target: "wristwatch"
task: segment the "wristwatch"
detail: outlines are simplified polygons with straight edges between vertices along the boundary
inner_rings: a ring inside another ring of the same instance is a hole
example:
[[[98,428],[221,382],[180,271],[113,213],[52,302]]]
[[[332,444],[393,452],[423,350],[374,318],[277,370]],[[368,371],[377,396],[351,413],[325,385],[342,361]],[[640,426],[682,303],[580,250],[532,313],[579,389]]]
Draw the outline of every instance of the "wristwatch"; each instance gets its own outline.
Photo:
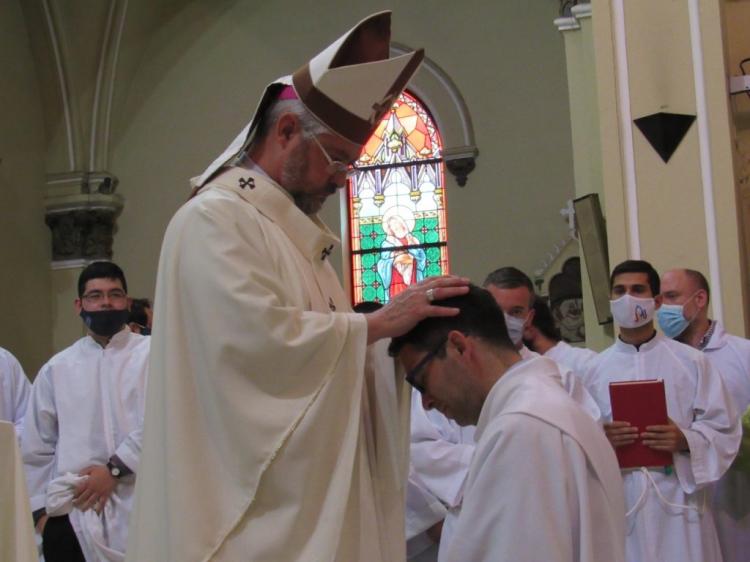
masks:
[[[106,465],[110,473],[114,478],[119,479],[122,474],[122,473],[121,469],[110,461]]]

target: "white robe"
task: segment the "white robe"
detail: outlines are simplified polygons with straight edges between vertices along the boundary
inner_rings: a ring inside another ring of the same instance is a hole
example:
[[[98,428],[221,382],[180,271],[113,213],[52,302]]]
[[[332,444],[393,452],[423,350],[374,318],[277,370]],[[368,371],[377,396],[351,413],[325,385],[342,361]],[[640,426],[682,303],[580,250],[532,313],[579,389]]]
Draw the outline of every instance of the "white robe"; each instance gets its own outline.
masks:
[[[554,375],[559,368],[551,359],[537,357],[517,363],[495,383],[482,408],[476,430],[477,445],[466,482],[462,509],[457,522],[453,539],[445,550],[441,547],[439,561],[444,562],[579,562],[624,561],[625,525],[623,492],[615,455],[597,423],[568,396]]]
[[[143,459],[127,559],[139,562],[148,560],[397,561],[405,558],[404,497],[408,457],[408,396],[403,382],[382,366],[382,352],[367,361],[367,330],[364,315],[353,313],[327,256],[336,240],[318,218],[305,216],[287,193],[257,170],[230,168],[219,175],[175,214],[166,232],[159,264],[150,380],[147,395]]]
[[[17,437],[20,438],[23,428],[23,420],[26,410],[31,388],[30,383],[17,359],[7,350],[0,348],[0,420],[10,422],[14,425]]]
[[[588,363],[592,358],[596,357],[597,353],[587,348],[572,346],[565,341],[561,341],[545,352],[544,356],[549,358],[566,367],[576,374],[582,376],[586,369]]]
[[[441,501],[448,510],[443,527],[439,548],[445,549],[451,540],[457,519],[460,512],[464,486],[475,447],[474,426],[462,427],[436,410],[425,411],[422,405],[421,396],[417,391],[413,391],[411,418],[411,457],[414,470],[424,484],[427,490]],[[579,377],[566,368],[558,364],[558,372],[548,374],[559,381],[568,393],[594,420],[599,421],[601,416],[597,403],[588,392]],[[518,351],[523,359],[538,358],[538,354],[524,346]],[[410,506],[407,503],[407,518]]]
[[[750,474],[731,467],[717,483],[712,504],[721,551],[725,562],[745,562],[750,555]],[[730,395],[733,399],[738,414],[744,413],[750,406],[750,340],[728,334],[718,321],[712,335],[704,351],[709,361],[723,376]]]
[[[668,415],[682,430],[689,444],[690,454],[674,453],[674,471],[656,470],[626,470],[622,472],[629,515],[628,520],[627,555],[630,562],[672,561],[691,562],[721,561],[721,557],[708,496],[708,485],[717,481],[730,465],[739,447],[740,427],[721,375],[712,368],[704,353],[657,333],[653,339],[636,348],[619,340],[590,363],[584,382],[598,402],[607,422],[612,419],[609,391],[609,382],[631,380],[664,379]]]
[[[447,512],[446,508],[426,487],[410,465],[406,495],[406,521],[407,559],[414,562],[437,561],[438,545],[426,534],[427,530],[444,519]]]
[[[48,506],[51,483],[63,481],[68,473],[77,474],[89,465],[105,465],[111,456],[116,454],[128,468],[137,473],[140,457],[144,401],[150,338],[138,335],[126,328],[113,336],[105,349],[88,335],[50,359],[41,369],[34,382],[25,421],[21,445],[26,472],[32,511]],[[129,475],[119,481],[95,528],[89,526],[90,513],[83,513],[76,509],[69,510],[69,517],[85,556],[88,561],[118,559],[117,555],[105,557],[99,544],[90,540],[92,534],[105,536],[104,550],[118,553],[121,560],[126,547],[128,518],[132,505],[135,476]],[[55,515],[64,514],[67,510],[62,510]]]

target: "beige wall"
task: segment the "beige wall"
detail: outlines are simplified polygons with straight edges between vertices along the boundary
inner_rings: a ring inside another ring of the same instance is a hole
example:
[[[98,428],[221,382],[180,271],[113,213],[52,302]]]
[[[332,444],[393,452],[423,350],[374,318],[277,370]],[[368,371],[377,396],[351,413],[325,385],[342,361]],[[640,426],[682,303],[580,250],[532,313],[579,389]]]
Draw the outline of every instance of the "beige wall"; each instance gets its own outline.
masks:
[[[200,172],[247,121],[266,82],[294,69],[361,17],[381,7],[394,8],[393,40],[409,46],[425,46],[429,57],[454,80],[472,114],[479,155],[477,167],[462,190],[449,175],[447,193],[452,269],[480,282],[488,271],[500,265],[515,265],[530,273],[537,271],[554,245],[565,236],[566,224],[558,212],[573,195],[594,190],[597,175],[603,180],[612,264],[628,256],[627,218],[609,1],[595,5],[593,23],[594,58],[576,45],[586,65],[596,67],[596,93],[579,83],[570,85],[574,123],[589,118],[580,109],[597,104],[602,157],[600,165],[590,119],[584,128],[571,127],[564,40],[551,21],[559,14],[557,1],[433,3],[400,0],[391,5],[359,1],[343,6],[336,1],[277,3],[134,0],[117,6],[127,10],[116,66],[108,150],[98,151],[96,165],[117,175],[126,206],[118,222],[113,258],[125,268],[133,296],[152,296],[161,237],[169,219],[188,194],[187,178]],[[1,4],[2,59],[13,87],[0,89],[0,105],[4,126],[0,134],[1,256],[6,267],[1,282],[10,316],[0,332],[0,343],[18,354],[32,373],[54,350],[79,334],[77,319],[66,316],[74,275],[49,269],[49,234],[43,222],[43,174],[63,171],[67,152],[54,67],[38,5],[13,1]],[[729,108],[722,87],[725,47],[730,65],[746,54],[746,35],[737,20],[747,16],[747,2],[717,2],[701,3],[708,99],[713,109],[709,121],[719,140],[712,143],[722,286],[729,328],[742,333],[743,311],[738,211],[750,214],[747,193],[747,102],[734,97]],[[634,137],[643,257],[652,259],[659,269],[684,264],[706,270],[708,255],[698,159],[696,126],[666,168],[636,131]],[[626,2],[635,116],[659,110],[690,113],[695,101],[684,4],[634,0]],[[87,12],[80,2],[52,4],[62,14],[59,21],[70,90],[76,164],[85,165],[97,57],[83,47],[101,40],[105,11]],[[731,169],[730,131],[736,130],[740,153],[735,159],[741,198],[738,206]],[[322,215],[334,231],[340,232],[340,201],[330,200]],[[591,155],[573,167],[572,144]],[[42,326],[56,325],[55,342]],[[720,6],[725,8],[726,29],[722,30]],[[730,38],[722,45],[722,31]]]
[[[26,25],[18,1],[0,2],[0,67],[4,70],[0,92],[0,232],[0,292],[4,319],[0,324],[0,346],[8,349],[18,357],[28,375],[33,376],[52,351],[50,327],[51,319],[51,288],[49,261],[49,232],[44,223],[42,196],[44,181],[44,132],[34,65],[28,43]]]
[[[744,94],[731,96],[729,103],[731,119],[731,127],[736,138],[735,169],[737,200],[736,208],[740,218],[741,228],[740,242],[742,259],[738,262],[743,268],[743,288],[746,303],[748,300],[750,273],[749,269],[750,263],[750,96]],[[726,65],[728,75],[741,75],[739,63],[750,56],[750,1],[729,1],[723,3],[723,20],[725,25]],[[745,315],[746,334],[750,334],[750,314]],[[750,64],[746,63],[743,68],[750,72]]]
[[[574,193],[563,42],[552,23],[558,8],[556,1],[487,3],[361,2],[273,3],[136,0],[117,4],[116,17],[127,6],[123,32],[116,56],[118,60],[110,121],[101,109],[106,97],[99,99],[97,143],[107,125],[111,131],[107,150],[97,145],[95,171],[106,169],[119,178],[118,192],[126,198],[114,243],[114,260],[126,270],[132,296],[153,296],[160,243],[168,220],[188,195],[188,177],[200,173],[247,121],[265,85],[282,73],[291,72],[364,15],[384,7],[394,9],[393,40],[408,46],[425,46],[429,57],[456,82],[472,114],[480,156],[466,188],[460,189],[447,174],[451,269],[481,282],[487,272],[501,265],[515,265],[532,274],[567,228],[558,211]],[[1,231],[4,272],[1,281],[11,319],[3,324],[0,343],[16,352],[32,373],[49,356],[80,335],[80,325],[69,308],[77,270],[50,270],[50,235],[44,223],[44,175],[69,171],[71,153],[74,169],[88,170],[92,122],[98,111],[94,98],[100,42],[105,40],[107,10],[87,11],[81,2],[50,3],[65,74],[71,120],[72,144],[68,144],[55,62],[41,5],[13,1],[1,4],[2,56],[13,87],[0,89],[3,128],[0,132]],[[334,231],[341,232],[339,201],[331,200],[322,215]],[[106,37],[113,46],[116,25]],[[113,68],[104,66],[105,79]],[[343,270],[340,254],[335,264]]]
[[[566,224],[557,212],[574,193],[563,42],[552,23],[558,9],[555,1],[428,3],[403,0],[391,3],[354,2],[344,6],[340,2],[222,3],[222,9],[205,13],[205,3],[191,3],[164,15],[149,38],[132,80],[118,91],[111,170],[120,178],[119,190],[127,199],[115,243],[115,258],[126,270],[133,295],[152,295],[160,241],[168,220],[188,194],[187,178],[200,173],[247,121],[265,85],[282,73],[290,72],[366,14],[383,7],[393,7],[393,40],[412,46],[425,46],[428,55],[454,79],[472,112],[480,155],[466,187],[461,190],[449,176],[447,195],[452,269],[481,282],[486,273],[497,266],[514,264],[531,274],[553,245],[565,235]],[[339,202],[331,199],[324,210],[324,219],[335,232],[340,232]]]
[[[701,140],[698,120],[693,124],[668,163],[664,163],[633,123],[623,126],[619,119],[628,108],[632,119],[659,112],[697,115],[700,110],[694,75],[688,2],[654,2],[647,0],[624,1],[624,19],[620,20],[613,8],[615,1],[594,4],[594,29],[600,123],[602,137],[604,189],[611,265],[633,256],[648,260],[660,271],[675,267],[690,267],[706,273],[716,296],[723,300],[723,306],[718,311],[718,298],[713,301],[714,316],[722,315],[729,332],[745,333],[746,308],[744,300],[735,183],[733,168],[733,144],[727,101],[721,1],[701,2],[698,17],[705,76],[699,81],[708,104],[706,137]],[[623,69],[616,55],[617,21],[624,21],[625,52],[627,56],[626,79],[617,73]],[[627,181],[629,165],[633,173],[637,203],[637,220],[630,223]],[[715,208],[709,215],[715,223],[715,229],[706,217],[708,207],[704,189],[709,185]],[[701,146],[708,148],[711,165],[704,168],[701,161]],[[617,85],[626,86],[629,102],[624,103]],[[713,259],[717,264],[718,278],[711,279],[710,266]],[[711,247],[708,235],[716,233],[716,248]],[[632,146],[632,161],[625,156]],[[632,143],[626,136],[632,133]]]

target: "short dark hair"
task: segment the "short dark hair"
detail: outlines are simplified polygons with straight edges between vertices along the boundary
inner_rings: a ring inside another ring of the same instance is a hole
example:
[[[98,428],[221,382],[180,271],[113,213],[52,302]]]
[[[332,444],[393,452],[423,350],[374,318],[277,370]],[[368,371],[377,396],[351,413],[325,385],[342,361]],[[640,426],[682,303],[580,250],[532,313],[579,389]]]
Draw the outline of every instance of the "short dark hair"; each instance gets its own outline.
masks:
[[[483,284],[485,288],[491,285],[505,289],[511,289],[521,287],[527,287],[533,296],[535,292],[534,286],[530,278],[520,270],[512,266],[508,266],[497,269],[488,274]]]
[[[147,298],[134,298],[131,302],[130,312],[128,322],[134,322],[142,326],[146,326],[148,322],[148,317],[145,309],[152,309],[151,301]]]
[[[610,278],[610,292],[614,285],[614,280],[616,276],[626,273],[645,273],[648,277],[648,282],[653,296],[660,294],[660,279],[658,273],[649,262],[642,260],[626,260],[616,266],[612,271]]]
[[[437,301],[432,304],[439,306],[454,307],[460,310],[459,315],[447,317],[428,317],[421,321],[409,332],[393,339],[389,347],[389,354],[394,357],[398,355],[405,345],[411,345],[420,350],[433,349],[446,339],[449,332],[454,330],[477,337],[495,347],[510,350],[516,350],[508,335],[502,311],[491,294],[486,290],[471,284],[467,294]]]
[[[557,342],[561,341],[562,337],[553,317],[550,309],[545,299],[537,296],[534,301],[533,305],[534,315],[532,321],[532,325],[538,329],[544,336]]]
[[[78,283],[78,297],[81,298],[84,294],[86,283],[93,279],[105,278],[109,279],[120,280],[123,289],[127,294],[127,283],[122,269],[113,262],[105,261],[96,261],[85,267],[79,276]]]
[[[353,306],[353,311],[359,313],[370,313],[374,312],[378,310],[384,306],[382,303],[374,301],[363,301]]]
[[[710,288],[707,280],[705,276],[700,272],[696,270],[690,269],[684,269],[685,273],[698,287],[706,292],[707,296],[707,305],[710,301]]]

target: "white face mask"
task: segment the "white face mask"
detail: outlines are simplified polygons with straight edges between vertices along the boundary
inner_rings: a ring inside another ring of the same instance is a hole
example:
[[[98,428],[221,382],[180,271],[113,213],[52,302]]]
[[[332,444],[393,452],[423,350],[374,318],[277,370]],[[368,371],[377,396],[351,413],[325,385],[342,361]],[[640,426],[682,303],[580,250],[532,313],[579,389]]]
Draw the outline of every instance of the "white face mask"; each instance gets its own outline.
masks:
[[[655,307],[655,300],[652,298],[639,298],[626,294],[615,300],[610,300],[610,308],[614,319],[620,327],[627,328],[635,328],[643,326],[653,319]]]
[[[505,321],[508,334],[512,342],[515,346],[519,345],[522,339],[526,320],[525,318],[518,318],[504,313]]]

